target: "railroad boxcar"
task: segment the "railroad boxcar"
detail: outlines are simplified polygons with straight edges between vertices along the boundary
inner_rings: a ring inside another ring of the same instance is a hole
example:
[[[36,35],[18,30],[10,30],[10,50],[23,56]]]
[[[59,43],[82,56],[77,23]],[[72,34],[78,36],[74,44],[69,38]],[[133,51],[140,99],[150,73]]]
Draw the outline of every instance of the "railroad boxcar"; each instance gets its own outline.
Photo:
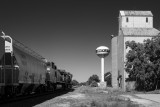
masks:
[[[9,36],[4,35],[0,37],[0,95],[10,95],[20,93],[31,93],[29,92],[37,91],[43,87],[44,84],[45,86],[46,74],[46,63],[45,58],[44,58],[35,52],[30,49],[19,42],[13,39]]]

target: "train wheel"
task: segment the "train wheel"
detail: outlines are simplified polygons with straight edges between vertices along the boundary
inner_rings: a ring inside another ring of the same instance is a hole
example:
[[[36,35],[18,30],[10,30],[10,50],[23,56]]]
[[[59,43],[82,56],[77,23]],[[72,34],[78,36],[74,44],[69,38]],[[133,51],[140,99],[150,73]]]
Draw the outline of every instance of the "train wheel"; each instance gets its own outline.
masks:
[[[42,85],[42,92],[43,92],[47,91],[45,89],[45,87],[46,86]]]
[[[5,96],[6,98],[13,97],[14,93],[14,86],[6,86],[5,89]]]
[[[56,84],[54,84],[54,90],[58,89],[57,88]]]

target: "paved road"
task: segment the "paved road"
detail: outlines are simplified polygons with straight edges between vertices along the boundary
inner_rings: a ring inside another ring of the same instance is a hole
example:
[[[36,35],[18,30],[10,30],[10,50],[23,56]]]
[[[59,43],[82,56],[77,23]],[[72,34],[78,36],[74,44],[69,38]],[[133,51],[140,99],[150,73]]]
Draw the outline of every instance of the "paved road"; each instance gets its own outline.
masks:
[[[160,94],[134,94],[137,96],[141,98],[146,99],[160,103]]]

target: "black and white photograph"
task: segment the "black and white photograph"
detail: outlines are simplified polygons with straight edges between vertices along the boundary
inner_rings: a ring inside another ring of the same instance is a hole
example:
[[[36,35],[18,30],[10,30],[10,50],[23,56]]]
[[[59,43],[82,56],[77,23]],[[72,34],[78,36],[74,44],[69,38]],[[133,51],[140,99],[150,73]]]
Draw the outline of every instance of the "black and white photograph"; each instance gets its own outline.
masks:
[[[0,0],[0,107],[160,107],[160,5],[158,1],[124,0],[115,1],[103,0]]]

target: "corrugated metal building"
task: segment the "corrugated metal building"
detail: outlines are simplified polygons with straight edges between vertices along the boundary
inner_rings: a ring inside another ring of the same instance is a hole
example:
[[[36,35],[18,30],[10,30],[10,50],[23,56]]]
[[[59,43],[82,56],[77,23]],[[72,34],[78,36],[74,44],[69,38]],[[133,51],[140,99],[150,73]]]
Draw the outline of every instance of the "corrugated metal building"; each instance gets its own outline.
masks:
[[[144,43],[142,42],[146,39],[150,39],[154,36],[158,36],[160,32],[160,31],[154,28],[153,27],[153,16],[151,12],[152,11],[120,11],[119,14],[119,27],[118,36],[112,38],[112,76],[112,83],[114,88],[120,88],[124,91],[126,91],[126,86],[125,79],[126,79],[128,75],[125,71],[125,69],[126,55],[129,50],[130,49],[126,49],[125,43],[127,42],[125,41],[130,41],[134,40],[136,42]]]

